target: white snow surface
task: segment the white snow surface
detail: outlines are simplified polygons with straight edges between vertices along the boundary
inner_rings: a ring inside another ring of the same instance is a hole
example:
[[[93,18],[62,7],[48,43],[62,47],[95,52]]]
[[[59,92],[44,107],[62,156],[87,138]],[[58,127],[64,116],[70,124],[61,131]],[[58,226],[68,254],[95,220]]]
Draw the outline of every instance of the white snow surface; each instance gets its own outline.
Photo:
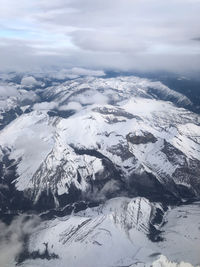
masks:
[[[39,249],[40,253],[44,251],[44,247],[43,242],[48,243],[49,252],[58,254],[59,259],[53,259],[49,261],[43,260],[28,260],[24,262],[23,267],[44,266],[75,267],[91,267],[130,266],[152,266],[152,262],[154,267],[167,266],[195,266],[200,264],[199,247],[200,247],[199,228],[200,203],[179,207],[169,210],[165,217],[166,225],[157,227],[164,231],[164,241],[158,242],[153,242],[149,240],[147,236],[150,217],[155,208],[155,204],[151,203],[144,198],[136,198],[132,199],[126,198],[115,198],[96,208],[90,208],[84,211],[61,218],[58,218],[42,223],[39,230],[31,236],[29,246],[29,251],[35,251]],[[161,208],[157,203],[157,208]]]
[[[20,116],[0,132],[0,146],[9,147],[12,151],[10,157],[16,159],[18,163],[17,172],[19,176],[17,180],[17,190],[23,190],[30,188],[38,188],[37,197],[42,190],[49,188],[60,195],[67,191],[66,185],[74,184],[84,192],[87,188],[86,178],[91,174],[95,180],[95,173],[104,171],[101,160],[93,156],[78,155],[74,152],[73,147],[81,149],[95,149],[110,159],[114,164],[119,166],[128,175],[129,169],[141,172],[145,170],[154,174],[161,183],[165,182],[163,177],[171,177],[178,167],[182,167],[186,160],[200,159],[200,135],[199,116],[182,108],[178,108],[169,102],[153,99],[148,93],[148,89],[152,87],[162,93],[172,95],[177,98],[177,102],[188,101],[185,97],[171,90],[159,82],[152,82],[148,80],[135,77],[122,77],[106,79],[102,78],[87,77],[72,80],[56,86],[47,88],[44,93],[46,97],[53,97],[54,107],[65,105],[69,107],[70,103],[80,103],[79,108],[74,115],[67,118],[51,117],[47,114],[48,102],[37,104],[37,110]],[[154,143],[139,144],[135,145],[127,141],[126,136],[130,133],[134,135],[144,135],[144,133],[150,133],[158,140]],[[169,160],[163,150],[165,141],[181,152],[174,160]],[[64,165],[64,173],[55,183],[54,178],[57,168]],[[190,180],[174,177],[175,183],[190,186]],[[81,174],[83,179],[79,184],[77,180],[77,169]],[[133,156],[123,157],[122,147]],[[47,110],[42,108],[45,104]],[[111,104],[111,100],[116,102]]]
[[[39,98],[35,92],[22,89],[21,85],[3,84],[2,95],[0,95],[0,120],[4,113],[23,104],[22,111],[32,107],[31,112],[19,116],[0,131],[0,159],[5,151],[10,151],[9,158],[17,160],[17,169],[16,188],[21,191],[31,189],[35,197],[34,202],[38,200],[42,191],[52,192],[55,200],[55,204],[59,205],[56,197],[68,192],[71,185],[85,193],[88,189],[88,177],[94,181],[106,170],[102,158],[88,153],[79,153],[75,151],[95,151],[112,161],[113,165],[122,171],[123,176],[128,178],[132,174],[142,174],[146,171],[153,174],[161,184],[168,185],[171,181],[178,185],[183,185],[196,191],[199,184],[198,177],[185,176],[185,167],[192,168],[200,159],[200,116],[185,109],[178,107],[166,100],[173,98],[175,103],[186,107],[191,104],[188,98],[172,90],[160,83],[137,77],[125,77],[109,78],[87,77],[88,73],[82,73],[80,78],[76,74],[74,79],[46,88],[42,91],[44,102],[37,102]],[[165,239],[161,242],[153,242],[147,237],[150,230],[151,218],[157,208],[163,210],[159,204],[151,203],[145,198],[131,198],[119,197],[110,200],[96,208],[92,208],[61,218],[57,218],[41,223],[39,230],[30,236],[29,251],[44,251],[44,242],[48,242],[49,252],[58,254],[59,258],[48,261],[44,259],[27,260],[20,266],[27,267],[75,267],[102,267],[149,266],[158,267],[169,266],[178,267],[196,265],[200,264],[199,252],[200,244],[199,203],[169,209],[164,217],[166,224],[153,225],[158,229],[163,230],[162,236]],[[117,185],[115,180],[109,180],[104,186],[101,193],[114,189]],[[63,114],[70,110],[74,111],[73,115],[53,116],[48,115],[49,109],[54,109]],[[101,200],[101,194],[95,194],[96,200]],[[5,86],[12,89],[7,90]]]

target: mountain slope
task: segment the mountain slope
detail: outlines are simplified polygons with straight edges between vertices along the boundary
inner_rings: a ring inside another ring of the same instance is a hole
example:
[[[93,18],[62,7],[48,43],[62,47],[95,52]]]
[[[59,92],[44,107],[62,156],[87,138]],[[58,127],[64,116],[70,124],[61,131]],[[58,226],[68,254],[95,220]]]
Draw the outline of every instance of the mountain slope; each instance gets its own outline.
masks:
[[[72,215],[42,223],[35,233],[33,233],[29,241],[28,250],[22,259],[22,266],[63,266],[67,263],[67,267],[76,266],[98,267],[119,266],[152,266],[152,262],[156,261],[161,254],[166,255],[169,260],[177,262],[184,261],[197,265],[200,260],[198,251],[200,242],[198,236],[199,203],[188,206],[184,206],[170,210],[165,214],[163,219],[163,210],[161,205],[149,202],[146,198],[118,198],[108,201],[99,207],[85,210]],[[165,241],[156,242],[152,242],[148,237],[149,232],[152,232],[152,228],[162,230],[161,236],[163,235]],[[192,230],[190,229],[192,221],[194,221]],[[34,252],[37,257],[33,260]],[[160,261],[164,259],[161,257]]]
[[[0,143],[3,151],[7,151],[7,157],[16,162],[16,177],[12,178],[17,190],[22,192],[34,205],[42,201],[49,202],[50,207],[58,207],[81,200],[99,201],[116,196],[144,196],[156,200],[167,202],[193,198],[199,198],[200,192],[199,170],[200,164],[200,135],[199,116],[182,108],[178,108],[169,102],[153,99],[148,93],[148,88],[153,86],[157,92],[176,97],[178,102],[185,101],[187,104],[186,98],[172,91],[161,84],[133,77],[123,78],[112,79],[92,78],[83,78],[69,81],[55,87],[49,87],[43,90],[43,97],[51,103],[43,102],[34,106],[34,111],[22,115],[2,130],[0,134]],[[62,110],[64,116],[59,115]],[[5,178],[3,183],[7,184]],[[52,106],[53,110],[49,111]]]
[[[199,254],[199,202],[194,202],[200,200],[200,116],[189,111],[192,104],[187,97],[173,91],[159,82],[131,76],[110,78],[88,77],[72,77],[64,82],[40,75],[39,83],[33,75],[34,86],[12,82],[4,82],[1,88],[0,109],[0,219],[7,224],[0,223],[0,256],[9,250],[10,258],[3,257],[9,267],[18,264],[25,267],[46,266],[91,267],[164,266],[168,263],[178,266],[178,262],[183,261],[196,265],[200,263]]]

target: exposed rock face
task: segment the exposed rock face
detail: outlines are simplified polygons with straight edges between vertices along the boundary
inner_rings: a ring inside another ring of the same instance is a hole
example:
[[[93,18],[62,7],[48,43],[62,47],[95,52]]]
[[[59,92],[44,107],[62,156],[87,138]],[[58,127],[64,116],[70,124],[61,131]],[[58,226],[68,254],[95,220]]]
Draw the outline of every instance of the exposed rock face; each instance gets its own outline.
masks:
[[[139,135],[134,135],[130,133],[126,136],[128,142],[132,143],[134,145],[140,144],[155,143],[157,140],[154,136],[153,134],[145,132],[144,135],[138,136]]]

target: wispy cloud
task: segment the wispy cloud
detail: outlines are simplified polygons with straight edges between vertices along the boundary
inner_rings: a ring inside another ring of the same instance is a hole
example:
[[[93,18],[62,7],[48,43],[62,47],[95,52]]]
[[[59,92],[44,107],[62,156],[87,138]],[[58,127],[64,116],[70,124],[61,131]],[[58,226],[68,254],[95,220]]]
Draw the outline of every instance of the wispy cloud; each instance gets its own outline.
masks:
[[[16,266],[16,260],[19,255],[23,250],[25,245],[24,242],[27,237],[36,230],[37,226],[39,225],[40,221],[39,217],[35,216],[30,216],[22,215],[24,216],[16,217],[9,226],[0,221],[0,266],[7,266],[12,267]]]

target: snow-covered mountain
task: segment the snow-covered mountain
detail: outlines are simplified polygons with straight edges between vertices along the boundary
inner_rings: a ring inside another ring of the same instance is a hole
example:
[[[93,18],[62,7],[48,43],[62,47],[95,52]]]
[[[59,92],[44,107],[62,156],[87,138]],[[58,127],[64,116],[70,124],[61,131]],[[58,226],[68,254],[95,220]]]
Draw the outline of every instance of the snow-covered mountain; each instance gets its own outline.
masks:
[[[196,265],[198,260],[193,261],[182,254],[177,258],[169,258],[173,253],[167,253],[167,247],[170,243],[172,232],[160,233],[164,228],[164,224],[168,215],[169,205],[176,205],[189,201],[200,200],[200,116],[188,110],[192,104],[187,97],[170,89],[161,83],[133,76],[109,78],[105,77],[87,77],[77,77],[60,82],[38,82],[33,78],[28,80],[34,81],[34,88],[26,85],[5,81],[1,84],[2,92],[0,104],[1,119],[0,144],[0,214],[3,219],[10,214],[18,214],[22,212],[37,212],[45,220],[38,231],[31,236],[22,259],[26,260],[23,266],[36,266],[41,259],[27,263],[28,258],[49,258],[48,265],[64,266],[63,262],[68,261],[68,266],[102,266],[137,266],[143,263],[151,264],[160,253],[173,261],[188,261]],[[173,223],[179,212],[176,208],[172,218]],[[96,262],[97,255],[101,256],[102,261]],[[160,241],[155,247],[153,241]],[[167,243],[161,242],[164,237]]]
[[[195,266],[199,265],[199,249],[200,241],[198,237],[199,233],[199,203],[194,205],[184,206],[170,210],[165,214],[164,219],[160,220],[159,215],[163,216],[163,210],[161,206],[150,202],[144,198],[118,198],[107,201],[105,204],[95,208],[90,208],[72,215],[43,222],[29,240],[28,249],[29,253],[20,255],[23,260],[22,267],[49,266],[61,266],[76,267],[88,266],[86,267],[135,266],[169,266],[169,262],[161,255],[165,255],[170,260],[178,263],[182,261],[189,262]],[[152,242],[152,233],[150,239],[148,234],[152,232],[153,227],[155,236],[160,231],[161,242]]]
[[[120,195],[135,196],[140,195],[156,200],[171,201],[199,197],[200,191],[199,171],[200,157],[199,116],[182,108],[178,108],[172,103],[155,99],[148,93],[148,88],[154,87],[161,94],[165,93],[165,97],[176,97],[178,103],[182,101],[188,102],[186,98],[172,91],[161,84],[133,77],[122,77],[113,79],[93,78],[82,78],[66,82],[57,86],[44,89],[41,97],[47,101],[32,105],[32,111],[21,115],[3,129],[0,134],[0,142],[3,155],[5,150],[10,161],[15,159],[17,176],[13,180],[18,191],[22,191],[35,204],[45,196],[49,196],[52,207],[59,207],[74,201],[83,200],[98,201]]]

